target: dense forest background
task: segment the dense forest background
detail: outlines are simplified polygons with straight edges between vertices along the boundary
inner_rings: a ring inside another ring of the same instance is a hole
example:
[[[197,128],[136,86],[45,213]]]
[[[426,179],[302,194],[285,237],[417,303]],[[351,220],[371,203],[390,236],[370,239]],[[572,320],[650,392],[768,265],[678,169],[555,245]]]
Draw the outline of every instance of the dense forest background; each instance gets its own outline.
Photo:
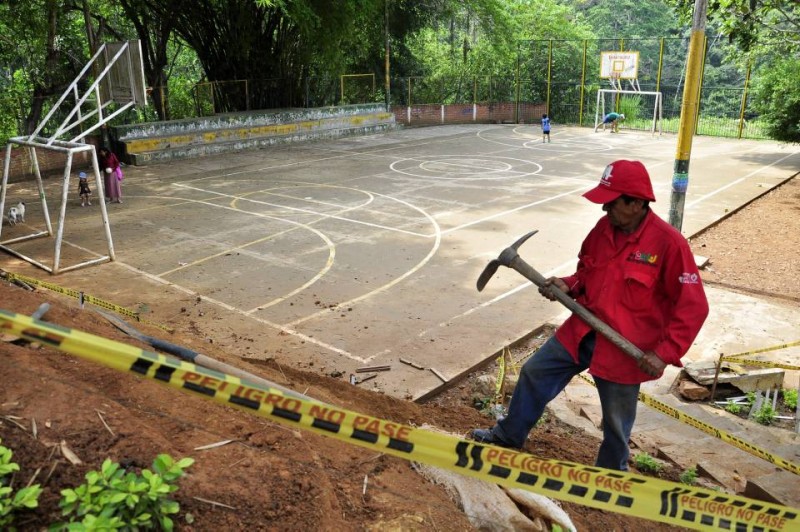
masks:
[[[679,106],[694,1],[684,0],[40,0],[6,0],[0,4],[0,139],[30,133],[103,42],[141,39],[150,106],[128,112],[117,120],[128,122],[177,119],[215,112],[286,107],[309,107],[373,101],[400,105],[523,99],[548,102],[548,108],[565,123],[574,114],[576,86],[587,90],[586,103],[600,83],[596,66],[601,50],[640,50],[640,79],[643,90],[670,88],[664,103]],[[712,0],[709,4],[702,112],[706,115],[736,118],[744,114],[771,138],[800,143],[800,2],[789,0]],[[582,83],[584,67],[591,75]],[[389,93],[385,79],[389,63]]]

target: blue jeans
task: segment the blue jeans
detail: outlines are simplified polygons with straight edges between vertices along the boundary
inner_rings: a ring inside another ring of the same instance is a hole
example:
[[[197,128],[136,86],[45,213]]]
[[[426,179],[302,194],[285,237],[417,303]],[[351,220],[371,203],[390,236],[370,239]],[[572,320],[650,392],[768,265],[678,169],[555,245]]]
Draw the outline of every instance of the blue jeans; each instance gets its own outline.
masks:
[[[522,447],[529,433],[541,416],[547,404],[561,392],[573,377],[589,367],[595,344],[595,332],[589,332],[579,344],[579,364],[575,361],[555,336],[546,341],[523,366],[510,403],[508,415],[497,423],[491,431],[500,439],[516,447]],[[628,440],[635,420],[639,389],[639,384],[630,385],[614,383],[594,376],[599,395],[603,417],[603,439],[595,464],[600,467],[626,471],[629,454]]]

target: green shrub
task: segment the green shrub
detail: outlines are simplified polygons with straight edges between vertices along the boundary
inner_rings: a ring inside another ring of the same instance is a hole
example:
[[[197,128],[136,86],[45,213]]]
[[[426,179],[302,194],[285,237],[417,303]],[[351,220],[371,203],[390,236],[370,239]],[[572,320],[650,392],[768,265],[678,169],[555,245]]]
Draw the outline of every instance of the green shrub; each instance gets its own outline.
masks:
[[[663,468],[662,464],[658,462],[652,457],[648,453],[644,452],[645,453],[639,453],[634,456],[634,462],[637,468],[638,469],[643,472],[659,473]]]
[[[756,400],[756,396],[755,392],[750,391],[752,392],[747,392],[746,397],[747,405],[748,407],[752,406],[755,402]]]
[[[796,410],[797,406],[798,392],[795,388],[794,390],[782,390],[782,396],[784,404],[791,410]]]
[[[19,471],[19,464],[12,462],[13,452],[9,449],[0,445],[0,529],[5,530],[5,529],[14,530],[12,526],[15,511],[23,509],[32,509],[38,507],[38,498],[42,491],[41,487],[37,484],[17,490],[16,494],[13,493],[12,487],[8,486],[6,477],[12,473]]]
[[[689,485],[694,485],[698,477],[698,473],[695,467],[691,467],[680,474],[679,479],[682,483]]]
[[[765,401],[761,408],[755,413],[755,419],[759,424],[766,425],[771,425],[777,415],[771,404]]]
[[[739,404],[735,402],[728,401],[725,405],[724,408],[727,412],[734,414],[736,414],[740,413],[742,409],[742,405]]]
[[[177,480],[185,474],[184,470],[194,463],[194,459],[186,458],[176,462],[168,455],[162,453],[153,462],[153,471],[146,469],[137,474],[121,469],[119,464],[106,459],[99,471],[91,471],[85,475],[87,482],[74,489],[61,490],[62,497],[60,504],[63,516],[70,516],[70,522],[54,525],[50,530],[114,530],[161,529],[169,531],[173,529],[172,515],[179,511],[178,503],[170,499],[169,495],[178,489]]]

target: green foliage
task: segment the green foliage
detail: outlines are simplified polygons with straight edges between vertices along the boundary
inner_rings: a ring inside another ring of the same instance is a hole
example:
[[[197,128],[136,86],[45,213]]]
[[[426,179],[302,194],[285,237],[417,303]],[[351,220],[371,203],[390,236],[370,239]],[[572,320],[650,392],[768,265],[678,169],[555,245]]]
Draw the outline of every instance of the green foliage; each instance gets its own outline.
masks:
[[[0,444],[0,529],[4,529],[11,526],[15,517],[14,513],[19,510],[32,509],[38,507],[38,498],[42,491],[41,487],[37,484],[17,490],[15,495],[13,488],[7,485],[7,476],[19,470],[19,464],[12,462],[13,452]]]
[[[755,414],[755,419],[759,424],[766,425],[770,425],[774,421],[777,414],[773,408],[772,405],[765,401],[761,407]]]
[[[620,100],[619,110],[618,112],[625,115],[625,123],[629,120],[633,121],[637,120],[642,113],[643,100],[641,96],[625,95]],[[653,104],[652,100],[648,100],[648,101],[652,107]],[[650,114],[652,115],[652,110]]]
[[[774,139],[794,143],[800,142],[800,61],[795,57],[788,57],[773,64],[771,68],[764,71],[755,86],[756,97],[754,103],[756,108],[761,114],[761,119],[765,121],[768,134]]]
[[[658,462],[646,452],[639,453],[634,456],[634,462],[638,470],[643,471],[641,472],[659,473],[663,468],[662,464]]]
[[[145,469],[139,474],[124,471],[119,464],[106,459],[99,471],[91,471],[85,475],[87,482],[74,489],[61,490],[62,497],[60,504],[63,516],[70,516],[70,522],[52,526],[51,530],[135,530],[143,528],[173,530],[173,521],[169,516],[179,512],[179,504],[168,497],[178,489],[177,481],[195,461],[189,457],[176,462],[168,455],[162,453],[153,461],[152,470]]]
[[[735,402],[729,401],[727,401],[724,407],[725,410],[730,413],[734,414],[738,414],[740,413],[742,409],[742,405],[739,404]]]
[[[746,395],[747,406],[750,407],[755,403],[756,399],[756,393],[751,391],[752,392],[747,392]]]
[[[689,485],[694,485],[698,477],[697,471],[695,467],[691,467],[680,474],[679,479],[682,483]]]
[[[782,396],[783,402],[788,408],[792,410],[796,410],[797,406],[798,394],[798,389],[791,390],[784,389],[782,392]]]

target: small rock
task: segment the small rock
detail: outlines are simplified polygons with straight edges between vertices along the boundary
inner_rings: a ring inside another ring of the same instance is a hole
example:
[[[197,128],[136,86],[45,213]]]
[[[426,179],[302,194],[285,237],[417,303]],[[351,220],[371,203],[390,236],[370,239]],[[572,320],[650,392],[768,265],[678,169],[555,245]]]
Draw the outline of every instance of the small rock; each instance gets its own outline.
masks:
[[[680,382],[679,389],[679,393],[686,399],[694,401],[704,400],[710,397],[710,391],[705,387],[690,380],[684,380]]]

